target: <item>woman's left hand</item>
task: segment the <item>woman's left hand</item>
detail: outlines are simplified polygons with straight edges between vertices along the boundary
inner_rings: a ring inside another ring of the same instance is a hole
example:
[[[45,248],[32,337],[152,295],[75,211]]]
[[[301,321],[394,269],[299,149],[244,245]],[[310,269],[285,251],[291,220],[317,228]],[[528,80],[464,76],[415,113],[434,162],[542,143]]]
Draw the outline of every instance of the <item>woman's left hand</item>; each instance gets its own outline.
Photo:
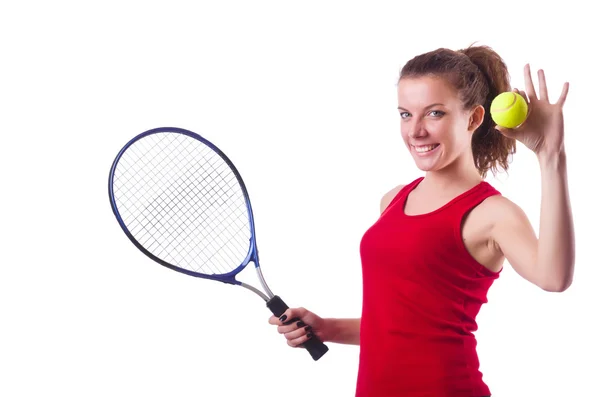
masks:
[[[525,121],[518,127],[511,129],[498,126],[496,128],[503,134],[511,138],[516,139],[533,151],[539,156],[547,154],[558,153],[564,150],[564,132],[563,107],[568,93],[569,83],[564,83],[561,95],[555,104],[550,104],[544,72],[541,68],[538,72],[539,88],[540,94],[538,99],[533,83],[531,75],[530,66],[526,65],[524,69],[525,79],[525,92],[515,89],[513,91],[519,93],[527,101],[528,107],[528,115]]]

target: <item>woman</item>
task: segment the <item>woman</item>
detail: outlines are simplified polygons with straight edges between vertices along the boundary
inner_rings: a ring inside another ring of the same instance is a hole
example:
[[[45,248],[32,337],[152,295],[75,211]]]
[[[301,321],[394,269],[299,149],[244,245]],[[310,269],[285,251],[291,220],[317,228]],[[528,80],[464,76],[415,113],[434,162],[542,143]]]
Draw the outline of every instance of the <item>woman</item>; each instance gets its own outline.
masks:
[[[546,291],[559,292],[566,290],[572,282],[574,263],[574,237],[567,182],[566,159],[563,141],[563,107],[569,90],[566,82],[557,103],[550,104],[543,70],[538,71],[539,95],[535,91],[529,67],[525,66],[525,92],[515,90],[527,99],[530,111],[525,122],[514,130],[497,127],[490,117],[490,104],[495,96],[510,89],[508,71],[502,59],[488,46],[473,46],[459,51],[440,49],[417,56],[402,68],[398,84],[398,108],[400,113],[402,137],[416,164],[426,175],[391,190],[381,199],[381,217],[365,233],[360,246],[363,274],[363,310],[360,319],[323,318],[303,308],[289,309],[282,317],[269,319],[285,337],[290,346],[297,347],[314,335],[326,342],[361,345],[356,397],[405,396],[490,396],[490,390],[482,380],[473,332],[477,329],[476,316],[494,280],[498,278],[505,260],[524,278]],[[534,152],[539,160],[542,183],[541,217],[539,239],[523,211],[484,180],[488,172],[508,168],[508,157],[514,153],[516,139]]]

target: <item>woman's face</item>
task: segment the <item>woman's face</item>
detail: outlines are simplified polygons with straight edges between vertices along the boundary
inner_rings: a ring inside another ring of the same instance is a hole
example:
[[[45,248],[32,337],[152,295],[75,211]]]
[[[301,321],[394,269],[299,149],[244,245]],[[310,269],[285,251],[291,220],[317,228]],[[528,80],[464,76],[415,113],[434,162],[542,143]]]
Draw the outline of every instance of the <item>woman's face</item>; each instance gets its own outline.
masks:
[[[413,158],[418,168],[424,171],[437,171],[447,166],[463,155],[470,155],[472,134],[482,121],[483,117],[483,108],[476,112],[465,110],[456,89],[442,78],[429,76],[413,78],[402,78],[398,84],[398,108],[401,118],[401,132],[403,139]]]

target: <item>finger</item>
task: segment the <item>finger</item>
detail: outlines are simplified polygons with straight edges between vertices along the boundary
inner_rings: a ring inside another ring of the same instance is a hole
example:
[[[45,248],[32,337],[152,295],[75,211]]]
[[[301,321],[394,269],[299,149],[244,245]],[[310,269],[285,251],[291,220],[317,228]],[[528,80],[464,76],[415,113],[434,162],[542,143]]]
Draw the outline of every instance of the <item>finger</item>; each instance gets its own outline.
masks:
[[[529,105],[529,100],[527,94],[526,95],[525,91],[521,90],[515,88],[514,91],[525,99],[525,100]]]
[[[529,64],[527,64],[524,69],[524,78],[525,90],[529,99],[530,102],[537,100],[537,95],[534,87]]]
[[[530,113],[531,115],[532,107],[530,103],[527,99],[527,97],[524,91],[520,91],[520,95],[524,97],[526,101],[528,106],[527,107],[527,114],[525,118],[525,119],[521,125],[525,123],[529,117]]]
[[[304,336],[308,333],[311,332],[312,334],[312,329],[310,326],[306,325],[306,326],[299,328],[289,332],[285,333],[284,336],[287,340],[296,340]]]
[[[290,308],[286,310],[280,318],[280,320],[283,324],[287,321],[293,320],[294,321],[300,319],[304,319],[305,316],[309,313],[306,309],[302,307],[297,307],[299,308]]]
[[[284,324],[287,320],[293,318],[294,316],[293,309],[289,308],[278,318],[278,320],[280,324]]]
[[[306,342],[313,337],[313,333],[312,332],[308,332],[303,335],[297,338],[291,340],[287,340],[287,344],[292,347],[300,347]]]
[[[527,103],[527,114],[525,118],[525,119],[521,125],[527,120],[532,110],[532,106],[530,106],[530,102],[528,100],[526,93],[523,91],[519,90],[518,93],[519,94],[524,98]]]
[[[280,317],[277,317],[273,315],[269,318],[268,323],[272,325],[275,325],[288,324],[298,320],[296,319],[288,320],[287,318],[289,314],[285,314]]]
[[[525,99],[525,101],[529,103],[528,98],[524,91],[520,90],[517,88],[513,88],[512,91],[513,92],[521,96]]]
[[[270,324],[279,325],[288,325],[293,323],[299,320],[309,312],[305,309],[301,307],[299,308],[289,308],[278,318],[274,316],[270,317],[269,322]]]
[[[541,70],[538,70],[538,76],[540,95],[540,100],[546,101],[550,100],[548,98],[548,93],[546,81],[545,76],[543,69],[539,69]]]
[[[569,89],[569,83],[567,82],[565,83],[564,83],[562,91],[559,98],[557,102],[558,105],[562,107],[564,104],[566,100]]]
[[[307,326],[309,326],[300,320],[295,320],[297,321],[286,323],[285,325],[281,325],[277,327],[278,332],[282,334],[284,334],[295,331],[295,330],[303,328]]]

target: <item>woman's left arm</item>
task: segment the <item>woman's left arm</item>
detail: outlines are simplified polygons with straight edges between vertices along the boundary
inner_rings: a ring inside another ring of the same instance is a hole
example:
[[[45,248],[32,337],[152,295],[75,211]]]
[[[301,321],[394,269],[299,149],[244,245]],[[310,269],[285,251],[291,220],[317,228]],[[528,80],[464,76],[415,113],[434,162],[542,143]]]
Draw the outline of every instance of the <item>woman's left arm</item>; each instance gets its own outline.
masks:
[[[525,84],[526,92],[518,91],[521,95],[528,99],[529,113],[526,121],[520,126],[514,129],[497,128],[505,135],[517,139],[536,154],[540,165],[542,190],[539,238],[536,238],[532,228],[524,213],[519,207],[507,200],[501,200],[502,206],[492,237],[499,248],[517,272],[530,281],[548,291],[562,292],[570,286],[573,280],[575,257],[575,246],[574,229],[568,185],[566,157],[564,146],[564,126],[562,109],[567,96],[569,85],[565,83],[561,94],[555,105],[549,102],[545,78],[543,70],[538,71],[540,95],[538,99],[533,85],[529,65],[525,65]]]
[[[537,261],[538,271],[544,274],[544,278],[550,290],[560,292],[566,290],[571,284],[573,279],[575,256],[575,248],[574,229],[568,185],[565,153],[563,151],[555,153],[542,154],[538,155],[541,171],[541,186],[542,194]]]

